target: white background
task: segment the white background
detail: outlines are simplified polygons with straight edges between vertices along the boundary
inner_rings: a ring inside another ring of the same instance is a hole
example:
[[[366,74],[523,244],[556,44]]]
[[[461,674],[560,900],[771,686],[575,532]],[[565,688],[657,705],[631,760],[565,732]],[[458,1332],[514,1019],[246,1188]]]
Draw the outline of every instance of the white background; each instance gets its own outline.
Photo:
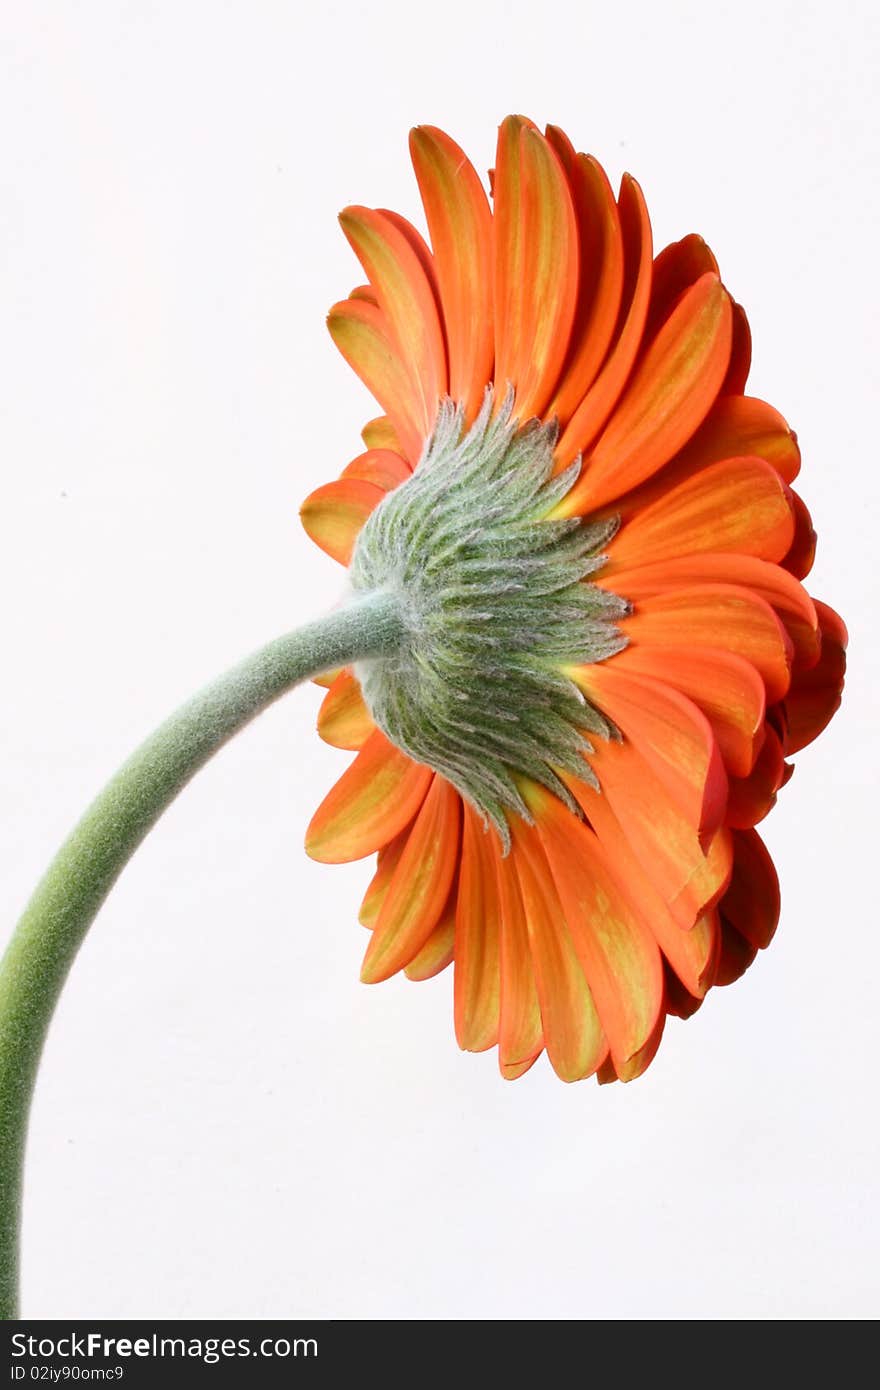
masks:
[[[774,401],[799,431],[805,462],[800,482],[822,538],[810,588],[844,613],[851,629],[851,672],[844,709],[826,736],[806,752],[765,831],[783,879],[784,918],[772,949],[687,1025],[673,1020],[649,1074],[630,1087],[563,1086],[543,1063],[513,1086],[498,1079],[495,1055],[460,1055],[452,1037],[450,972],[427,984],[360,985],[357,905],[371,868],[315,866],[300,848],[310,813],[347,760],[312,733],[319,692],[301,688],[226,750],[181,797],[128,869],[81,952],[49,1038],[34,1110],[27,1181],[24,1313],[39,1317],[842,1318],[875,1316],[877,1225],[877,603],[877,8],[873,3],[811,4],[384,3],[18,3],[3,7],[0,86],[0,398],[3,468],[3,922],[11,924],[62,835],[131,747],[193,689],[251,648],[334,603],[342,573],[307,541],[296,519],[300,499],[359,452],[359,427],[376,409],[330,344],[323,315],[360,277],[334,217],[351,200],[418,213],[405,139],[414,122],[440,123],[487,169],[499,120],[511,109],[560,124],[616,178],[629,168],[645,187],[659,245],[698,229],[718,253],[726,283],[749,310],[756,343],[751,390]]]

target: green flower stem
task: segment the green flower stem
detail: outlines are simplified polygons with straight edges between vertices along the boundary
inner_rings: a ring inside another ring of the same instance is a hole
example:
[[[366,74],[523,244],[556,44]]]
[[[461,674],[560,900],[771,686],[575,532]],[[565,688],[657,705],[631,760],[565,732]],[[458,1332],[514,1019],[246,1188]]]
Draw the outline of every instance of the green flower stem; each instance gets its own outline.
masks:
[[[400,641],[401,624],[398,601],[383,593],[353,600],[330,615],[264,646],[187,702],[139,747],[94,801],[61,848],[24,912],[0,966],[0,1318],[17,1317],[18,1254],[23,1166],[30,1103],[44,1041],[63,984],[84,936],[120,872],[161,814],[193,776],[231,737],[293,686],[312,675],[394,648]]]

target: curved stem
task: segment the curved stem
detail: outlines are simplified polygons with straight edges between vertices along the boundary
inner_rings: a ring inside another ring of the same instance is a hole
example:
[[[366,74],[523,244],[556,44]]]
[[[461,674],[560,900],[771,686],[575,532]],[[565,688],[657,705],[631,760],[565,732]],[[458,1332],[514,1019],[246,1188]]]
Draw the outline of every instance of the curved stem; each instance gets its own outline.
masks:
[[[250,656],[187,702],[144,742],[97,797],[59,851],[26,908],[0,966],[0,1318],[17,1317],[18,1252],[23,1164],[30,1102],[44,1040],[64,981],[86,932],[120,872],[158,818],[200,767],[230,738],[290,688],[310,676],[392,648],[399,642],[401,627],[397,602],[388,595],[373,595],[353,602],[322,619],[272,642]]]

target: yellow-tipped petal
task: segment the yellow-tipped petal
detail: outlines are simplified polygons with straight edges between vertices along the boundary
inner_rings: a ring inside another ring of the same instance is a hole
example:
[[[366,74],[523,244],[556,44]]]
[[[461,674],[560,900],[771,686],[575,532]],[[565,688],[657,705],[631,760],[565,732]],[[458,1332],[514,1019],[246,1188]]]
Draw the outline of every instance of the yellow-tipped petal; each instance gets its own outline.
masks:
[[[361,978],[366,983],[376,983],[389,977],[411,961],[423,947],[442,914],[457,867],[460,829],[460,797],[445,779],[435,776],[409,834],[407,843],[386,895],[364,959]]]
[[[318,733],[328,743],[338,748],[358,751],[374,731],[375,726],[363,698],[358,681],[350,671],[342,671],[329,689],[321,705],[317,723]]]
[[[368,740],[349,768],[331,790],[313,817],[306,835],[306,851],[312,858],[324,863],[344,863],[365,857],[388,843],[408,825],[417,813],[434,775],[430,769],[415,763],[389,743],[378,729]]]

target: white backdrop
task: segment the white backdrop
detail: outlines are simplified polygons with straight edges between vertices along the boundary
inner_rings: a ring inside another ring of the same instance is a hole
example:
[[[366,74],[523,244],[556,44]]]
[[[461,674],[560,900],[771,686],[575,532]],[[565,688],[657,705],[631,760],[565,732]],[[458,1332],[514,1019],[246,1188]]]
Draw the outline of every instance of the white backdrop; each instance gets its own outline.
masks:
[[[876,1315],[877,1031],[877,473],[877,11],[874,3],[597,4],[591,0],[413,3],[42,3],[8,0],[1,29],[0,424],[4,474],[0,561],[4,611],[2,904],[5,933],[72,820],[134,744],[192,690],[254,646],[331,605],[342,573],[307,541],[296,520],[300,498],[359,451],[359,427],[375,409],[328,339],[323,314],[360,278],[334,217],[351,200],[418,213],[405,139],[414,122],[442,124],[486,169],[499,120],[511,109],[560,124],[616,178],[630,168],[646,190],[658,245],[699,229],[718,253],[726,283],[749,311],[756,344],[750,390],[773,401],[798,429],[805,461],[800,483],[821,534],[811,589],[840,609],[851,627],[851,673],[843,713],[805,754],[765,829],[784,887],[778,940],[736,987],[716,993],[691,1023],[671,1022],[655,1065],[632,1087],[563,1086],[543,1063],[514,1086],[499,1080],[494,1055],[460,1055],[452,1037],[450,972],[427,984],[360,985],[357,904],[371,869],[313,865],[300,848],[310,813],[347,760],[312,733],[319,692],[299,689],[224,752],[183,795],[130,866],[82,950],[49,1038],[33,1116],[27,1184],[24,1313],[41,1317],[844,1318]]]

